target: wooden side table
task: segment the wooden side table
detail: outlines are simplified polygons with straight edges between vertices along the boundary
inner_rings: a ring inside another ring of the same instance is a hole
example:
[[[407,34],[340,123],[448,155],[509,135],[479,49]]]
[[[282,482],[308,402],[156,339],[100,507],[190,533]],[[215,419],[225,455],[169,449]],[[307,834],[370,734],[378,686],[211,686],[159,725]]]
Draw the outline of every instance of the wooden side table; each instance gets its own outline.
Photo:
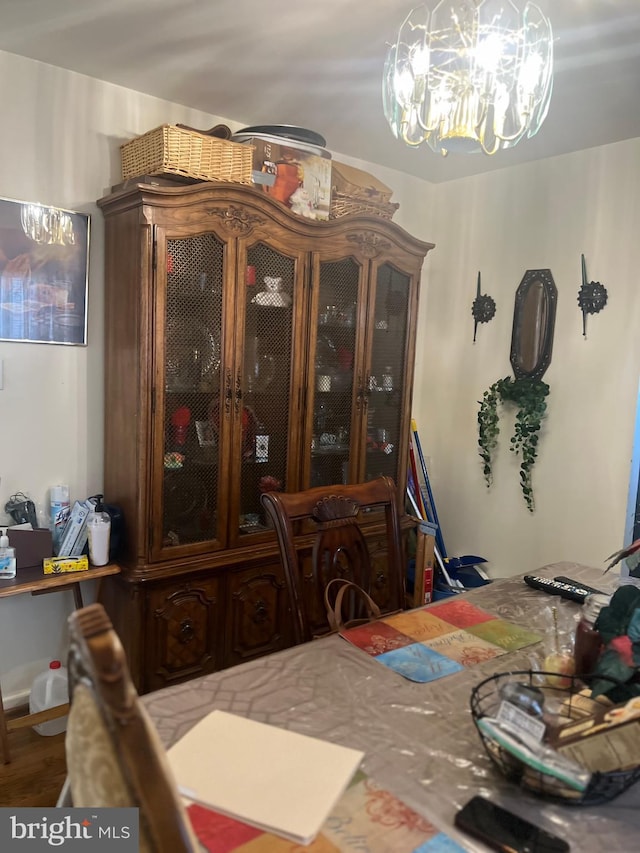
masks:
[[[78,610],[83,606],[81,583],[120,573],[120,567],[114,563],[101,567],[93,567],[86,571],[70,573],[45,575],[40,567],[19,569],[15,579],[0,579],[0,599],[27,593],[35,595],[73,590],[75,606]],[[8,739],[8,732],[24,727],[36,725],[65,715],[69,709],[68,703],[33,714],[27,714],[7,722],[4,709],[1,687],[0,685],[0,744],[2,748],[3,763],[7,764],[11,761]]]

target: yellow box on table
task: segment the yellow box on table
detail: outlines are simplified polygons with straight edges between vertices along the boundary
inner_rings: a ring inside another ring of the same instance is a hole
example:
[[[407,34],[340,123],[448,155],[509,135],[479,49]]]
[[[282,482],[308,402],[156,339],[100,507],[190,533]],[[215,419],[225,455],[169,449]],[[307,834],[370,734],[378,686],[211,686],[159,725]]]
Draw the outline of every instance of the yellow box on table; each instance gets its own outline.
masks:
[[[44,574],[54,574],[69,573],[89,570],[89,563],[87,555],[81,555],[76,557],[54,557],[43,559],[43,568]]]

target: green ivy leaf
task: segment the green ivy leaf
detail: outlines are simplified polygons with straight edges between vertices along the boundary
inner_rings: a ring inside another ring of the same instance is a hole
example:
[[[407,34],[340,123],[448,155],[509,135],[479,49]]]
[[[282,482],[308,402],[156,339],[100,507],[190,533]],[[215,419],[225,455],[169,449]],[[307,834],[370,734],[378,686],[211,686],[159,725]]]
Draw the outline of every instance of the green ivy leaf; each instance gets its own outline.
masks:
[[[492,454],[496,447],[499,434],[498,417],[498,404],[509,403],[515,405],[517,409],[513,435],[510,440],[510,450],[521,455],[520,479],[522,492],[529,511],[534,511],[533,492],[531,478],[531,472],[537,457],[537,447],[542,421],[545,416],[547,407],[546,400],[550,390],[548,384],[536,379],[515,379],[510,376],[496,381],[484,392],[477,418],[479,454],[483,462],[483,474],[488,488],[492,482]]]

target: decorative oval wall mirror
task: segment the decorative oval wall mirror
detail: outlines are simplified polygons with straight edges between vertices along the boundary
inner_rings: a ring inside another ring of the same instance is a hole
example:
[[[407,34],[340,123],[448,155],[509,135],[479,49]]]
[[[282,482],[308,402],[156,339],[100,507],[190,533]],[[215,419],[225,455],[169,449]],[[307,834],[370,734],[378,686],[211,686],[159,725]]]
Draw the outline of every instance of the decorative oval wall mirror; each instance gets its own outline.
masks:
[[[551,362],[557,298],[557,290],[550,270],[527,270],[516,292],[513,321],[510,360],[516,379],[530,378],[540,380]]]

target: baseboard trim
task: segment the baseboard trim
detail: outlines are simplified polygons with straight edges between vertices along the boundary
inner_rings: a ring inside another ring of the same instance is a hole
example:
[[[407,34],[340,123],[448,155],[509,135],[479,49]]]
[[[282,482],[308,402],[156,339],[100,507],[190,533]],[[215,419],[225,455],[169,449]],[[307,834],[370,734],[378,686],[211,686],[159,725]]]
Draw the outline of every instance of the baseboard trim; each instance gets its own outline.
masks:
[[[13,712],[20,711],[27,711],[28,713],[30,692],[29,690],[24,690],[8,696],[3,696],[3,703],[5,711],[7,715]]]

